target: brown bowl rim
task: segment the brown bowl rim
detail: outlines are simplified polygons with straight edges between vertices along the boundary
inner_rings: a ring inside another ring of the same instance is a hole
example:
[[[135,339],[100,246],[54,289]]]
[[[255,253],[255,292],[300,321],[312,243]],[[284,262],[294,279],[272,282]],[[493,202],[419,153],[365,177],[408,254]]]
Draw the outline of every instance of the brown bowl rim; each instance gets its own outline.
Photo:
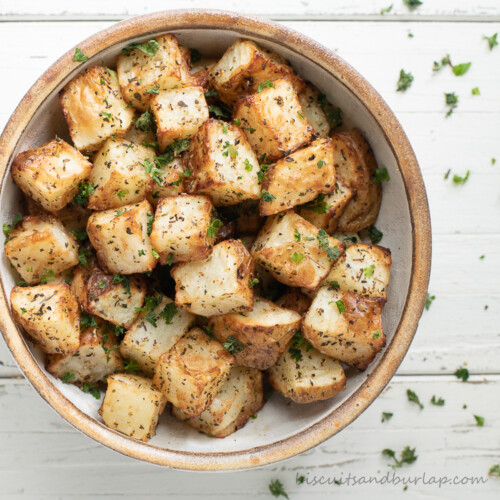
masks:
[[[206,471],[244,469],[268,464],[294,456],[319,444],[343,429],[363,412],[381,392],[393,376],[404,357],[414,336],[425,302],[431,266],[431,233],[430,218],[425,187],[417,161],[408,139],[397,119],[383,99],[364,78],[341,58],[313,40],[289,28],[261,18],[223,11],[197,9],[163,11],[124,20],[91,36],[78,45],[87,56],[92,57],[110,46],[149,35],[184,29],[214,29],[238,32],[242,36],[253,36],[279,44],[307,58],[324,69],[352,92],[372,115],[383,132],[396,158],[404,183],[409,207],[413,237],[411,278],[404,308],[393,338],[377,365],[358,389],[340,406],[321,419],[300,432],[270,444],[234,452],[201,453],[172,450],[137,441],[110,429],[82,412],[57,389],[39,366],[29,350],[11,315],[8,298],[1,277],[0,328],[9,348],[23,373],[45,401],[73,426],[93,439],[120,453],[148,462],[180,469]],[[74,47],[53,64],[35,83],[23,98],[8,122],[0,138],[0,172],[2,190],[12,154],[20,137],[39,106],[80,63],[73,62]]]

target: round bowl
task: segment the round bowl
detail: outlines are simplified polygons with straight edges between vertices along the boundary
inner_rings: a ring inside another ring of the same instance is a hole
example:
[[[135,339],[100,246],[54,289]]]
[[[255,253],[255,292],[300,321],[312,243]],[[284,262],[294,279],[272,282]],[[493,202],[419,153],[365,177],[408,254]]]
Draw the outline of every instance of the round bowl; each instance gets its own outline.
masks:
[[[23,335],[12,319],[9,304],[10,291],[17,279],[4,255],[1,261],[0,327],[7,344],[24,374],[39,393],[60,415],[75,427],[97,441],[119,452],[147,462],[188,470],[223,470],[248,468],[271,463],[294,456],[317,445],[343,429],[364,411],[380,393],[394,374],[410,345],[425,303],[431,260],[431,240],[430,221],[425,189],[417,162],[409,142],[399,123],[385,102],[366,80],[333,52],[295,31],[263,19],[226,12],[202,10],[179,10],[156,13],[124,21],[94,35],[78,45],[90,59],[84,64],[73,62],[74,48],[67,52],[40,77],[23,99],[10,119],[0,139],[0,164],[1,180],[0,203],[3,222],[10,222],[19,209],[21,197],[9,174],[10,163],[19,152],[53,138],[56,134],[68,138],[67,128],[59,106],[58,93],[64,85],[86,67],[102,61],[111,62],[124,46],[133,41],[147,39],[166,32],[176,34],[183,45],[198,48],[207,56],[220,56],[235,38],[245,37],[276,51],[289,60],[299,73],[326,94],[329,100],[342,108],[346,128],[357,126],[369,140],[378,162],[389,170],[391,179],[384,187],[383,201],[377,225],[384,233],[383,245],[391,249],[393,261],[388,301],[383,316],[387,345],[365,372],[349,373],[347,387],[332,400],[306,405],[293,404],[275,394],[260,412],[258,419],[251,421],[242,429],[225,439],[208,438],[167,415],[162,416],[156,436],[147,443],[140,442],[111,430],[104,425],[97,412],[100,403],[74,386],[64,384],[44,371],[42,354]]]

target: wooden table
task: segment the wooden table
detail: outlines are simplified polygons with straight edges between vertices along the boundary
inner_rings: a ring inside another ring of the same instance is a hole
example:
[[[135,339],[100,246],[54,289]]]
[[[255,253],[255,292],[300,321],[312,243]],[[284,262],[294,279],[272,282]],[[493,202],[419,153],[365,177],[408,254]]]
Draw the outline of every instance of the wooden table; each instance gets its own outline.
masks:
[[[0,129],[31,84],[65,50],[90,35],[125,17],[167,8],[212,7],[263,15],[280,21],[336,51],[363,74],[385,98],[402,123],[416,151],[428,191],[433,227],[433,266],[430,291],[436,298],[429,311],[425,311],[414,343],[394,379],[379,399],[351,426],[316,449],[288,461],[251,471],[213,474],[174,471],[140,463],[106,449],[73,429],[48,407],[23,378],[2,341],[0,345],[0,498],[59,498],[218,498],[239,499],[272,498],[267,487],[272,479],[281,479],[291,499],[330,498],[427,498],[500,498],[500,479],[490,477],[484,484],[446,485],[411,484],[403,492],[404,480],[397,484],[334,485],[333,479],[346,481],[348,476],[381,477],[392,470],[380,452],[387,447],[399,452],[406,446],[415,447],[418,461],[395,471],[399,476],[476,477],[486,480],[489,467],[500,462],[500,197],[500,46],[491,51],[482,36],[500,32],[500,2],[496,0],[428,0],[411,12],[400,0],[242,1],[226,0],[169,2],[160,0],[108,2],[93,0],[75,3],[59,0],[9,2],[2,0],[0,4],[0,58],[2,65],[0,112]],[[466,76],[456,77],[449,68],[433,73],[432,63],[449,53],[454,63],[473,62]],[[416,77],[411,88],[405,93],[395,91],[401,67]],[[457,92],[460,102],[452,117],[445,118],[444,92]],[[331,484],[318,485],[296,484],[296,475],[330,478]],[[457,379],[453,373],[464,364],[472,375],[466,384]],[[423,410],[406,398],[407,388],[416,392],[425,406]],[[471,173],[467,184],[455,185],[452,174],[464,175],[468,169]],[[430,404],[432,395],[446,399],[444,407]],[[381,423],[382,411],[395,414],[389,422]],[[485,417],[484,427],[477,426],[473,414]],[[394,7],[388,14],[379,13],[393,1]],[[481,90],[478,97],[470,92],[475,86]],[[448,180],[443,175],[451,168]]]

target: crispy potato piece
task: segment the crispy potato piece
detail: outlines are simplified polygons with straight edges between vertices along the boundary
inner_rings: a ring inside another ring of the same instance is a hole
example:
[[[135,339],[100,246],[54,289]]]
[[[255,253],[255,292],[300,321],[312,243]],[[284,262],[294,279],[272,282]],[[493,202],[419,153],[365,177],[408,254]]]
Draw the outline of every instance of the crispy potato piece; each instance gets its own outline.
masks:
[[[89,177],[92,169],[92,164],[78,151],[61,139],[54,139],[36,148],[22,152],[16,157],[12,165],[11,174],[14,181],[26,195],[32,198],[46,210],[55,214],[73,200],[74,195],[78,193],[78,185]]]
[[[330,194],[335,188],[335,169],[333,159],[333,148],[331,140],[327,139],[318,139],[277,162],[269,167],[267,174],[262,181],[262,188],[269,192],[274,198],[268,202],[264,197],[260,202],[260,215],[265,216],[274,214],[315,199],[320,194]]]
[[[338,222],[338,230],[346,232],[357,232],[374,224],[379,212],[382,194],[381,183],[373,183],[373,175],[377,167],[373,153],[369,144],[358,130],[354,129],[350,131],[333,135],[334,157],[337,178],[348,187],[356,192],[356,196],[349,202]]]
[[[211,197],[215,206],[234,205],[247,200],[255,200],[259,199],[260,189],[258,178],[259,164],[254,152],[241,129],[235,125],[223,122],[219,120],[211,119],[204,123],[192,140],[187,159],[187,166],[192,170],[192,176],[187,188],[188,192],[192,194],[205,194]]]
[[[267,218],[266,222],[258,235],[251,252],[256,262],[270,271],[277,280],[286,285],[311,289],[316,288],[322,280],[329,272],[334,262],[344,250],[343,243],[321,232],[314,226],[291,210]]]
[[[211,253],[215,240],[215,234],[209,234],[209,229],[211,225],[213,206],[209,198],[204,196],[181,195],[181,196],[160,199],[157,207],[150,237],[154,248],[160,254],[160,264],[205,260]]]
[[[94,166],[89,180],[95,187],[95,191],[89,196],[88,208],[98,211],[121,207],[139,202],[144,199],[151,179],[146,172],[144,164],[146,159],[152,160],[155,155],[154,149],[135,144],[127,140],[109,138],[94,156]]]
[[[253,291],[249,285],[249,281],[253,273],[253,262],[249,252],[239,240],[225,240],[214,247],[211,255],[205,260],[177,264],[170,272],[176,283],[176,292],[175,301],[177,305],[193,313],[209,317],[215,315],[225,314],[231,312],[243,312],[253,309]]]
[[[10,297],[12,312],[14,319],[40,347],[44,352],[52,354],[58,353],[65,354],[73,354],[80,346],[80,324],[78,303],[69,286],[65,283],[57,283],[30,287],[24,287],[16,286],[12,289]]]
[[[127,331],[120,347],[120,351],[124,358],[136,361],[140,370],[149,376],[153,376],[155,367],[161,355],[170,350],[177,341],[186,333],[195,321],[195,316],[184,310],[176,307],[173,301],[167,297],[160,297],[161,301],[152,311],[142,312],[139,317]]]
[[[240,39],[234,42],[226,51],[220,60],[210,69],[210,83],[218,92],[219,98],[232,107],[242,97],[258,92],[260,82],[274,81],[285,77],[300,91],[305,85],[302,79],[295,75],[293,68],[282,57],[270,50],[262,49],[252,41]]]
[[[118,84],[104,67],[96,66],[87,70],[69,82],[60,93],[60,100],[63,113],[68,125],[71,138],[77,150],[96,151],[109,136],[124,136],[131,126],[135,112],[127,106],[120,92]]]
[[[363,297],[348,291],[341,291],[331,286],[322,286],[318,292],[312,303],[309,311],[305,317],[302,326],[304,337],[317,349],[324,354],[331,357],[363,370],[372,362],[375,356],[385,345],[385,338],[382,325],[382,311],[385,301],[379,298]],[[345,312],[339,312],[345,307]]]
[[[342,390],[346,383],[346,377],[343,369],[339,361],[329,358],[308,344],[297,346],[290,342],[276,364],[269,369],[269,380],[274,389],[279,393],[297,403],[302,404],[329,399],[335,396]]]
[[[197,417],[188,417],[179,409],[173,406],[172,414],[180,420],[185,422],[193,428],[206,434],[211,437],[224,438],[243,427],[254,414],[264,406],[262,374],[259,370],[243,367],[232,367],[228,378],[222,386],[208,408]]]
[[[390,250],[377,245],[360,243],[350,245],[334,265],[331,270],[325,281],[336,281],[341,289],[351,291],[361,295],[372,297],[377,297],[387,300],[387,287],[389,283],[390,275],[390,269],[392,261]]]
[[[146,283],[143,276],[136,276],[116,277],[105,273],[97,267],[92,267],[88,270],[82,266],[78,266],[74,273],[71,287],[82,309],[89,313],[100,317],[114,324],[127,328],[131,326],[137,317],[136,309],[142,307],[147,290]]]
[[[158,143],[160,151],[165,151],[166,147],[176,140],[189,139],[197,132],[200,127],[209,117],[208,107],[204,95],[204,90],[200,87],[184,87],[161,91],[151,99],[151,110],[154,115],[157,126],[157,133]]]
[[[84,383],[95,384],[105,380],[107,376],[123,369],[123,360],[117,348],[117,339],[104,322],[99,322],[96,326],[88,328],[82,332],[78,349],[73,354],[56,354],[48,355],[46,361],[47,371],[58,378],[62,378],[67,374],[73,375],[70,382],[80,386]]]
[[[185,192],[184,178],[188,175],[185,171],[183,157],[175,157],[172,162],[169,163],[162,168],[162,172],[155,176],[159,181],[158,182],[152,178],[149,181],[147,189],[147,197],[152,205],[156,205],[161,198],[176,196],[184,192]]]
[[[131,437],[143,441],[147,441],[155,435],[158,420],[166,405],[166,400],[162,393],[153,388],[151,380],[140,376],[125,374],[115,374],[108,377],[108,384],[105,396],[99,412],[106,426]]]
[[[218,61],[214,59],[202,57],[199,61],[192,63],[190,68],[191,76],[191,80],[193,85],[201,87],[206,91],[209,89],[210,85],[209,73]]]
[[[324,138],[328,137],[330,130],[330,124],[321,104],[320,96],[322,96],[317,89],[311,84],[307,84],[305,88],[298,95],[304,116],[307,118],[317,136]]]
[[[170,403],[182,410],[188,417],[195,417],[199,415],[209,406],[229,375],[230,370],[234,363],[234,358],[224,349],[220,343],[210,338],[199,328],[194,328],[186,334],[167,352],[161,356],[156,366],[153,382],[154,387],[162,392]]]
[[[239,120],[249,142],[259,157],[265,156],[265,163],[276,161],[286,155],[311,141],[313,137],[313,130],[307,119],[303,114],[299,100],[293,86],[289,81],[282,79],[276,81],[259,93],[250,95],[240,100],[236,106],[233,113],[234,119]]]
[[[125,100],[137,109],[146,111],[155,92],[183,86],[190,84],[190,76],[187,62],[181,51],[174,35],[167,34],[158,37],[154,40],[160,45],[153,57],[138,49],[131,50],[129,56],[122,52],[117,61],[117,71],[119,83]]]
[[[231,335],[239,343],[236,354],[234,354],[237,365],[264,370],[273,365],[285,348],[287,343],[300,327],[301,315],[291,310],[281,308],[272,302],[259,297],[255,297],[253,310],[246,313],[231,313],[210,318],[209,326],[213,328],[214,337],[223,344]]]
[[[138,204],[125,206],[117,210],[110,210],[93,213],[87,222],[87,231],[91,244],[95,248],[100,267],[111,273],[124,274],[133,274],[151,271],[156,265],[157,261],[148,233],[148,216],[154,213],[149,201],[145,200]]]
[[[276,302],[277,305],[283,308],[292,310],[296,312],[302,316],[308,311],[311,303],[311,299],[304,294],[299,290],[295,288],[289,288],[286,293],[279,298]]]
[[[48,281],[55,275],[59,274],[78,264],[78,245],[72,233],[65,228],[60,221],[54,217],[48,216],[26,216],[10,233],[5,246],[5,253],[11,263],[25,281],[29,284],[35,284],[41,281]]]

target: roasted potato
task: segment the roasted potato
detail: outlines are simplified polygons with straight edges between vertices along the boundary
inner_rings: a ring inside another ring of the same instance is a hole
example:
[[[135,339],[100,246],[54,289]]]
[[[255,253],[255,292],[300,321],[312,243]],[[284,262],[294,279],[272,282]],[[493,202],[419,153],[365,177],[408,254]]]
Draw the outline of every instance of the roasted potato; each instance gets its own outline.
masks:
[[[302,316],[308,311],[311,303],[311,299],[304,294],[299,290],[295,288],[289,288],[286,293],[281,296],[276,302],[277,305],[283,308],[292,310],[296,312]]]
[[[209,76],[210,70],[218,63],[217,59],[214,59],[202,57],[199,61],[191,62],[190,72],[191,74],[191,80],[193,85],[201,87],[205,90],[208,90],[210,85]]]
[[[172,348],[161,356],[156,366],[153,382],[154,387],[163,393],[168,401],[181,410],[189,417],[195,417],[201,414],[211,403],[229,375],[235,359],[222,346],[219,342],[209,338],[200,328],[194,328],[177,341]]]
[[[161,172],[158,172],[154,179],[150,178],[147,190],[147,197],[152,205],[156,205],[161,198],[176,196],[185,191],[184,180],[187,175],[185,171],[183,157],[176,157],[169,163],[162,167]]]
[[[331,357],[363,370],[372,362],[375,356],[385,345],[385,337],[382,326],[382,311],[385,301],[379,298],[363,297],[349,291],[342,291],[333,286],[326,285],[321,288],[314,299],[308,312],[303,321],[302,329],[305,338],[317,349],[324,354]]]
[[[121,373],[109,376],[107,380],[108,384],[105,396],[99,412],[105,424],[110,428],[141,441],[147,441],[155,435],[158,420],[166,405],[166,400],[162,393],[153,388],[151,380],[138,376]]]
[[[228,338],[234,342],[233,354],[237,365],[245,366],[262,370],[267,369],[274,364],[285,348],[287,343],[298,330],[301,322],[301,315],[291,310],[282,308],[270,301],[259,297],[255,297],[253,310],[245,313],[231,313],[210,318],[209,325],[213,330],[214,338],[222,343],[228,342]]]
[[[211,437],[224,438],[243,427],[254,414],[263,407],[264,402],[263,393],[262,374],[259,370],[243,367],[232,367],[228,378],[217,393],[211,404],[198,417],[189,417],[180,410],[174,406],[171,413],[180,420],[184,421],[193,428],[206,434]]]
[[[328,137],[331,127],[324,109],[321,103],[321,98],[322,96],[316,88],[310,84],[307,84],[306,86],[298,95],[304,116],[307,118],[317,136],[324,138]]]

